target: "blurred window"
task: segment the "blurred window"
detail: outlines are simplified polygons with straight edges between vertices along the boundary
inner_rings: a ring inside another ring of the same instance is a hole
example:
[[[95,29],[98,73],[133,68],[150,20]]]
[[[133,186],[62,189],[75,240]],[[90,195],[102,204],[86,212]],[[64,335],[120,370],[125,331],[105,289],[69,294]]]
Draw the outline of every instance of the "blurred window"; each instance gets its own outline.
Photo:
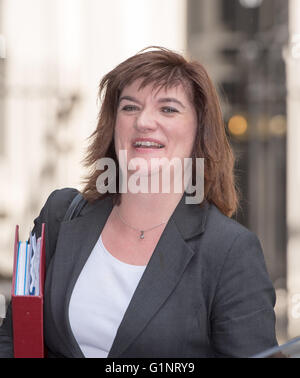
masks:
[[[2,33],[3,18],[2,5],[2,0],[0,0],[0,156],[4,154],[5,148],[5,72],[6,58],[5,43],[5,39]]]
[[[227,132],[234,150],[236,158],[235,172],[242,197],[240,209],[235,216],[238,221],[257,233],[262,243],[269,273],[276,286],[284,287],[286,279],[286,82],[285,65],[282,52],[284,47],[288,42],[288,2],[280,0],[188,0],[188,47],[190,56],[204,64],[219,89]]]

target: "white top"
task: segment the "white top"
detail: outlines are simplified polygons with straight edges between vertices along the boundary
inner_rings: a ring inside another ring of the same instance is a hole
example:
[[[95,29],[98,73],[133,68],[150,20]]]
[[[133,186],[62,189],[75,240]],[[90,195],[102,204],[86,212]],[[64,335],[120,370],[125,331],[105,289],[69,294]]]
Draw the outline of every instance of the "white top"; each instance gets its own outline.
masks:
[[[127,264],[119,260],[110,254],[104,246],[100,236],[77,280],[72,293],[69,306],[69,318],[72,331],[84,355],[91,358],[99,357],[106,358],[111,348],[119,326],[135,290],[146,267]]]

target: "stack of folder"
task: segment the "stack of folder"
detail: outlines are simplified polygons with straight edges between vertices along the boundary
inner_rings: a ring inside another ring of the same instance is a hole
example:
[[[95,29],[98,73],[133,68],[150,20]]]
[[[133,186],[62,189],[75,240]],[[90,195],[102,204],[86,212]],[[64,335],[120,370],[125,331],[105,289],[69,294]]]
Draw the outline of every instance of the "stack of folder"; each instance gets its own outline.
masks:
[[[14,263],[12,289],[12,307],[13,329],[14,353],[14,358],[45,358],[43,330],[43,302],[45,269],[45,225],[43,222],[41,235],[38,239],[30,233],[29,240],[25,242],[19,242],[19,225],[16,226],[15,234],[14,257]]]

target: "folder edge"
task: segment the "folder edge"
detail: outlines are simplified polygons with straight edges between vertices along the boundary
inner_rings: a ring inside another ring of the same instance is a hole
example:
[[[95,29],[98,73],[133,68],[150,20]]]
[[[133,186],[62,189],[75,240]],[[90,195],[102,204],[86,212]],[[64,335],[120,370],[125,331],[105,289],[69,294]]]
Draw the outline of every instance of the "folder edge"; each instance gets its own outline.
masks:
[[[44,338],[43,331],[43,303],[45,270],[45,223],[42,224],[41,239],[41,251],[39,275],[40,281],[40,295],[38,296],[15,295],[16,277],[17,263],[19,239],[19,225],[16,225],[15,232],[14,255],[13,276],[11,293],[12,301],[12,314],[13,330],[14,352],[14,358],[44,358],[45,356]],[[41,332],[39,340],[37,340],[37,343],[31,350],[26,347],[31,345],[31,343],[26,344],[26,340],[21,337],[23,333],[19,323],[20,322],[19,315],[26,324],[26,317],[30,318],[30,306],[34,312],[38,312],[42,315],[38,317],[39,322],[33,326]],[[25,304],[26,310],[23,309]]]

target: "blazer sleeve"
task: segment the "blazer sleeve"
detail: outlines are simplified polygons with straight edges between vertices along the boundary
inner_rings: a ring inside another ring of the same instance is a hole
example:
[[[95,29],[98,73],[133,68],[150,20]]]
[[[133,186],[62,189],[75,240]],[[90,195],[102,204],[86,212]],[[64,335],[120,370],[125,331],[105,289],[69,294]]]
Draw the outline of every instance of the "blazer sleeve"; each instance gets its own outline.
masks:
[[[213,304],[213,312],[211,320],[212,342],[217,357],[250,357],[269,348],[278,345],[275,330],[275,315],[274,308],[276,300],[275,291],[268,275],[260,242],[255,234],[247,230],[237,236],[228,252],[220,274]]]
[[[70,188],[65,188],[63,189],[53,191],[49,196],[38,217],[34,221],[34,227],[32,232],[39,236],[41,235],[42,222],[46,224],[45,227],[46,237],[45,241],[46,261],[46,275],[47,273],[47,268],[56,248],[56,242],[60,224],[72,200],[78,192],[76,189]],[[7,309],[6,316],[0,328],[0,358],[13,358],[13,335],[11,302],[10,302]]]

